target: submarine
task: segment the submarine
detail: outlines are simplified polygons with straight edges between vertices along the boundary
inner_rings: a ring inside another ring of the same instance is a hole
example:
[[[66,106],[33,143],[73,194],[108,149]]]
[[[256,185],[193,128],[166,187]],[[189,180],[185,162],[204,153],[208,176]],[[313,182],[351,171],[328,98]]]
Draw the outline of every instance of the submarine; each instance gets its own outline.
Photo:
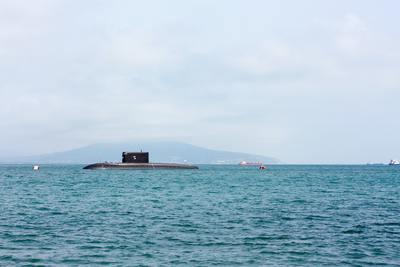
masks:
[[[114,163],[107,162],[101,163],[96,163],[85,166],[83,169],[95,170],[98,169],[110,169],[129,170],[134,169],[138,170],[149,169],[198,169],[198,166],[188,164],[168,163],[149,163],[149,152],[122,152],[122,162]]]

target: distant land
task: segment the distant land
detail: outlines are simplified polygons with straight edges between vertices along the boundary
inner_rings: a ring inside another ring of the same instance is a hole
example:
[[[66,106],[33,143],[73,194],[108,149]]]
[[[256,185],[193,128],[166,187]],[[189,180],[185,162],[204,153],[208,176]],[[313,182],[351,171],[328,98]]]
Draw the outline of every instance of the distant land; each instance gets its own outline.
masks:
[[[96,144],[62,152],[32,156],[23,156],[10,159],[4,159],[0,162],[7,163],[53,163],[76,164],[84,164],[109,161],[110,162],[117,162],[121,161],[121,153],[124,151],[138,151],[142,150],[150,153],[150,162],[180,163],[213,164],[236,164],[241,161],[270,163],[271,164],[280,162],[279,160],[271,157],[244,153],[215,150],[200,147],[184,143],[176,142],[145,142],[135,143],[106,143]]]

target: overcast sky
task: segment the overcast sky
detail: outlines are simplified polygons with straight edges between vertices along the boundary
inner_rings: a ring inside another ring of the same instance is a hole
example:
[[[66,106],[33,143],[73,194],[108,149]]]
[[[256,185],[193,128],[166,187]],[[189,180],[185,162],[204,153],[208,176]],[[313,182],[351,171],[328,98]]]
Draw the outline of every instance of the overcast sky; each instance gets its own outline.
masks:
[[[0,0],[0,156],[54,152],[100,142],[118,142],[146,138],[181,141],[211,148],[262,154],[279,158],[286,163],[347,163],[386,162],[391,158],[400,158],[400,0],[344,0],[214,1],[148,1]]]

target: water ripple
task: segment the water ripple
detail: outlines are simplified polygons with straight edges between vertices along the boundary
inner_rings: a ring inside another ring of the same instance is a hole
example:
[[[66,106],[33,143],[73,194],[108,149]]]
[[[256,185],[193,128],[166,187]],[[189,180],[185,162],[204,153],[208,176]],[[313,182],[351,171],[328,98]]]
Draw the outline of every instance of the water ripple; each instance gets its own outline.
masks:
[[[15,265],[68,265],[167,266],[174,265],[191,266],[234,265],[247,266],[400,266],[400,169],[380,166],[271,166],[268,171],[261,172],[255,168],[241,168],[237,166],[205,166],[195,171],[83,171],[80,166],[43,166],[40,172],[32,172],[31,166],[17,165],[0,165],[0,266]]]

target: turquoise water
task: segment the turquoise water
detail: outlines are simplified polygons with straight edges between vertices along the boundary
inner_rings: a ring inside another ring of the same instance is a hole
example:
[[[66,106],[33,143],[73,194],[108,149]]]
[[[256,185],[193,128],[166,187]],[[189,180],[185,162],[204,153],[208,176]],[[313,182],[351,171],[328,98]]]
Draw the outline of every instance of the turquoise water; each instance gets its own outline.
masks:
[[[192,266],[233,265],[252,266],[385,266],[400,266],[400,168],[387,166],[272,166],[265,172],[252,167],[226,166],[201,166],[201,170],[154,170],[140,171],[82,170],[82,166],[66,166],[44,165],[39,172],[32,171],[30,166],[0,165],[0,265],[70,265],[169,266],[173,265]]]

